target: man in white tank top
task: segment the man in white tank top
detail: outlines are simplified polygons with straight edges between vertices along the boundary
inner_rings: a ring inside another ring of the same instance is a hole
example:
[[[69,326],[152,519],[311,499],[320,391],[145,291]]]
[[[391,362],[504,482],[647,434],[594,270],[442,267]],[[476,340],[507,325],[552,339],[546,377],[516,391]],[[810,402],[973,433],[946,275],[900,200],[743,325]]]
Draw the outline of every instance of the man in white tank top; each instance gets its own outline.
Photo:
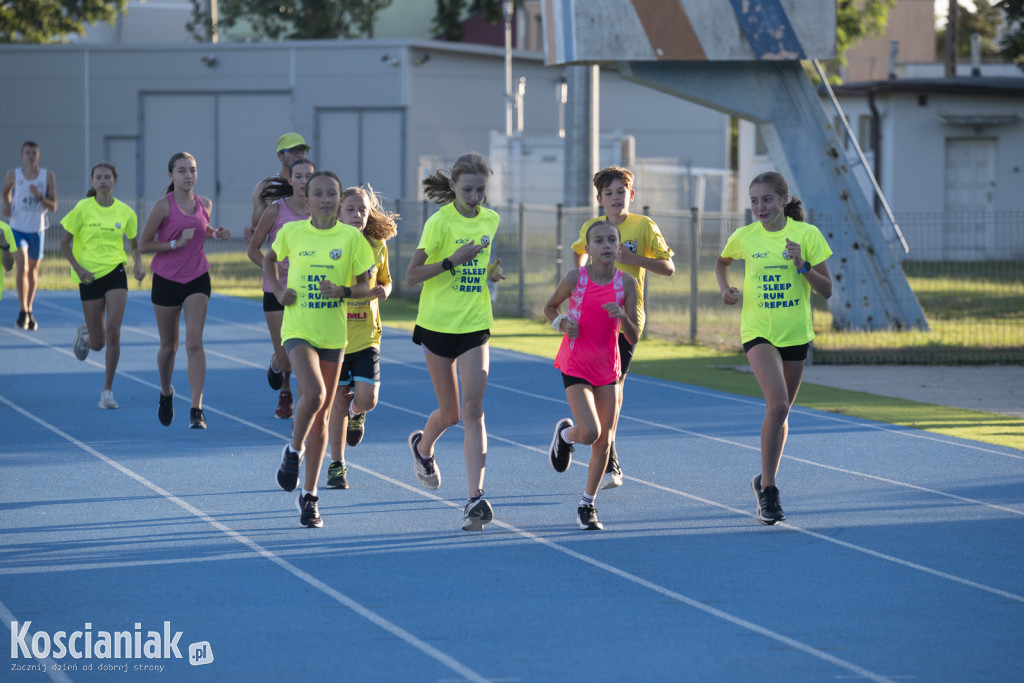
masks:
[[[2,197],[2,215],[7,218],[15,238],[16,282],[20,308],[16,326],[32,331],[38,328],[32,308],[38,281],[39,263],[43,256],[43,236],[48,224],[48,213],[57,209],[56,183],[54,174],[39,166],[40,150],[36,142],[26,140],[21,149],[22,166],[6,173]]]

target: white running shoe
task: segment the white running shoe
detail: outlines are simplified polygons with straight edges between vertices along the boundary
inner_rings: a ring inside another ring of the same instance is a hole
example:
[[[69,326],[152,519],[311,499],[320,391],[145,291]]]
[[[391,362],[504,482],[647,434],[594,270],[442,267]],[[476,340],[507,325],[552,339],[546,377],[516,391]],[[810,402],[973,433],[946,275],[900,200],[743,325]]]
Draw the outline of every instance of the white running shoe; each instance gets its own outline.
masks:
[[[98,406],[101,409],[107,410],[120,408],[118,404],[115,400],[111,390],[103,390],[101,393],[101,397]]]
[[[464,509],[464,516],[462,529],[468,531],[477,531],[482,530],[485,525],[493,520],[493,509],[487,500],[483,498],[483,493],[481,490],[478,495],[469,500]]]
[[[422,438],[423,430],[417,430],[410,434],[408,440],[409,446],[414,458],[416,476],[420,483],[427,488],[433,490],[437,490],[441,484],[441,476],[433,455],[426,462],[419,456],[418,445]]]
[[[84,338],[88,331],[87,325],[83,324],[80,324],[77,329],[75,343],[74,341],[73,351],[76,358],[81,361],[85,360],[89,353],[90,349],[86,343]]]

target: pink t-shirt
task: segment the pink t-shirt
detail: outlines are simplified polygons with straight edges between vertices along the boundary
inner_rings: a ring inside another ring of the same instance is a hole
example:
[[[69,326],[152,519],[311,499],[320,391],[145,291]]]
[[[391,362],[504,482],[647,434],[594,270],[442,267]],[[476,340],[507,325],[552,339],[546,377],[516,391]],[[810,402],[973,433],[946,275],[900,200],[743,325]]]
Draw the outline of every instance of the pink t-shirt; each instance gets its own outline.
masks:
[[[588,268],[579,268],[578,282],[568,303],[568,316],[579,323],[579,336],[573,341],[565,334],[553,365],[565,374],[583,379],[595,386],[603,386],[617,381],[621,369],[618,342],[620,325],[618,319],[610,317],[602,307],[604,303],[614,302],[622,308],[625,301],[621,271],[615,270],[611,283],[600,285],[596,284],[590,279]]]
[[[290,222],[304,220],[311,218],[308,212],[300,215],[293,212],[288,206],[284,199],[275,200],[274,204],[278,204],[278,215],[268,235],[266,245],[269,248],[273,243],[278,232],[283,225]],[[280,283],[287,288],[288,259],[285,258],[278,261],[277,266]],[[269,279],[264,273],[263,282],[263,291],[269,294],[273,292]]]
[[[172,192],[167,195],[168,205],[168,216],[157,229],[155,241],[164,242],[180,238],[184,230],[190,228],[196,229],[193,236],[186,244],[175,249],[156,253],[151,262],[151,271],[166,279],[182,284],[190,282],[207,272],[210,267],[204,251],[204,245],[209,217],[198,196],[195,197],[195,210],[193,214],[185,214],[179,209]]]

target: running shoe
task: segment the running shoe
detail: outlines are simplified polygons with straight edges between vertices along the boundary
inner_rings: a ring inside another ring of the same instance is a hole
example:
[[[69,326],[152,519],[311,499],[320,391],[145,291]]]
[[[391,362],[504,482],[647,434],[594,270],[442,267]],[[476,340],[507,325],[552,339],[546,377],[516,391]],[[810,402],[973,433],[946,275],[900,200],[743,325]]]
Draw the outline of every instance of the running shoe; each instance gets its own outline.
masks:
[[[578,506],[578,511],[579,525],[581,530],[603,530],[603,526],[597,517],[596,507],[591,504],[586,506]]]
[[[27,314],[25,329],[32,331],[38,330],[38,323],[34,318],[33,314],[30,310]]]
[[[298,510],[300,511],[300,523],[309,528],[319,528],[323,527],[323,521],[318,512],[318,497],[310,494],[304,494],[300,491],[296,502]]]
[[[101,409],[107,410],[120,408],[118,404],[115,400],[111,390],[101,390],[101,397],[98,406]]]
[[[191,407],[190,410],[190,422],[189,429],[208,429],[203,410],[200,408]]]
[[[268,368],[267,375],[268,384],[273,390],[278,391],[282,388],[284,379],[284,373],[279,370],[274,371],[273,364],[274,357],[272,356],[271,362]]]
[[[415,474],[420,483],[428,489],[435,490],[439,488],[441,483],[441,476],[433,455],[426,460],[420,457],[418,446],[422,438],[423,430],[418,430],[411,433],[408,438],[409,447],[414,457]]]
[[[349,417],[346,438],[347,445],[351,447],[357,446],[361,441],[364,435],[366,411],[357,414],[353,417]]]
[[[27,311],[20,311],[16,321],[16,327],[23,329],[27,329]]]
[[[768,486],[762,492],[761,485],[761,475],[757,474],[752,480],[751,485],[757,501],[756,517],[760,523],[767,525],[773,525],[785,519],[785,515],[780,503],[778,487]]]
[[[609,459],[606,470],[601,482],[600,489],[605,490],[621,486],[623,482],[623,477],[621,469],[619,465],[613,442],[610,446],[610,451]]]
[[[79,361],[84,361],[89,354],[90,348],[85,341],[85,336],[88,331],[87,325],[81,324],[77,327],[76,336],[73,348],[74,355]]]
[[[573,443],[565,440],[561,435],[562,431],[573,426],[572,420],[568,418],[563,418],[557,422],[549,451],[549,459],[554,469],[558,472],[565,472],[571,464],[572,456],[574,449]]]
[[[158,413],[158,419],[163,426],[168,426],[173,422],[174,413],[173,400],[174,396],[172,387],[172,393],[169,395],[160,394]]]
[[[290,419],[293,415],[293,396],[291,390],[282,390],[279,394],[279,401],[274,416],[277,419]]]
[[[342,461],[332,461],[328,469],[327,486],[332,488],[345,489],[349,488],[347,480],[347,468]]]
[[[471,498],[467,503],[464,509],[464,515],[462,529],[468,531],[477,531],[482,530],[485,525],[493,520],[493,509],[487,500],[483,498],[483,491],[481,490],[478,495]]]
[[[292,450],[289,444],[286,443],[283,449],[281,464],[277,473],[277,482],[282,489],[286,491],[293,491],[299,485],[299,475],[300,465],[303,455],[302,453],[297,453]]]

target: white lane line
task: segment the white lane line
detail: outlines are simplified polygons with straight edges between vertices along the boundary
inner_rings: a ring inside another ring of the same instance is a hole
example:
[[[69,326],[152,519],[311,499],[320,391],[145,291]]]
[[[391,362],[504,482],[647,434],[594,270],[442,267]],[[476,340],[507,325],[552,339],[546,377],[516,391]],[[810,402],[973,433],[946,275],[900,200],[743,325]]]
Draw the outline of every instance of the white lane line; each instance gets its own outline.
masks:
[[[1024,517],[1024,510],[995,504],[893,479],[783,454],[784,459],[810,466],[838,472],[854,476],[972,504]],[[744,443],[726,438],[714,436],[654,421],[629,416],[623,413],[619,419],[684,435],[711,441],[741,449],[760,452],[759,446]],[[497,388],[519,395],[564,406],[566,401],[489,381],[487,386]],[[413,364],[400,361],[389,360],[385,362],[411,368],[426,370]],[[764,405],[752,399],[743,399],[741,402]],[[810,417],[823,417],[817,413],[807,412]],[[702,394],[717,398],[734,398],[707,394]],[[962,445],[958,443],[942,442],[957,447]],[[860,424],[847,421],[848,424]],[[967,448],[975,448],[967,444]]]
[[[780,523],[779,526],[858,552],[1019,602],[1024,602],[1024,596],[1009,592],[861,546],[857,545],[787,523]],[[907,483],[791,457],[783,456],[803,463],[895,485],[1019,515],[1024,514],[1020,511]],[[650,481],[624,475],[624,479],[747,517],[751,516],[748,512]],[[633,418],[626,418],[643,424],[714,441],[736,447],[757,451],[758,448],[730,440],[706,435],[659,423]],[[280,439],[286,440],[287,436],[207,405],[203,409]],[[489,433],[488,438],[546,455],[543,449]],[[428,415],[380,400],[381,405],[425,419]],[[507,390],[534,398],[563,403],[547,397],[500,385],[495,385]],[[158,390],[157,385],[125,373],[119,375]],[[388,362],[406,367],[426,370],[414,364],[394,360]],[[349,465],[354,468],[379,477],[386,476],[355,465]],[[181,400],[189,401],[188,396],[178,396]],[[55,347],[50,347],[59,352],[70,353]],[[584,465],[576,460],[573,465]],[[43,346],[50,346],[42,342],[36,342]],[[409,490],[420,491],[409,486]]]
[[[70,683],[72,679],[63,670],[55,670],[56,663],[51,657],[39,658],[35,657],[33,652],[33,657],[40,665],[45,666],[45,672],[48,674],[49,678],[57,683]],[[0,618],[10,631],[14,621],[21,623],[2,601],[0,601]],[[12,653],[16,651],[14,643],[16,637],[12,629]],[[31,643],[34,634],[30,634],[25,638],[26,643]],[[11,662],[12,668],[18,662]]]
[[[957,441],[922,430],[906,427],[895,427],[862,419],[855,419],[796,406],[792,412],[828,421],[838,422],[855,427],[872,429],[910,438],[920,439],[1020,460],[1024,460],[1024,454],[1007,452],[984,444],[966,443],[962,440]],[[630,381],[657,385],[666,389],[761,407],[765,404],[763,400],[714,392],[700,388],[690,387],[653,378],[630,375]]]
[[[257,555],[277,565],[290,574],[350,609],[375,625],[440,663],[470,681],[484,682],[488,680],[452,657],[423,641],[404,629],[382,617],[346,595],[263,547],[255,541],[232,529],[178,497],[62,430],[16,405],[0,394],[0,402],[58,436],[183,509],[244,546]]]

